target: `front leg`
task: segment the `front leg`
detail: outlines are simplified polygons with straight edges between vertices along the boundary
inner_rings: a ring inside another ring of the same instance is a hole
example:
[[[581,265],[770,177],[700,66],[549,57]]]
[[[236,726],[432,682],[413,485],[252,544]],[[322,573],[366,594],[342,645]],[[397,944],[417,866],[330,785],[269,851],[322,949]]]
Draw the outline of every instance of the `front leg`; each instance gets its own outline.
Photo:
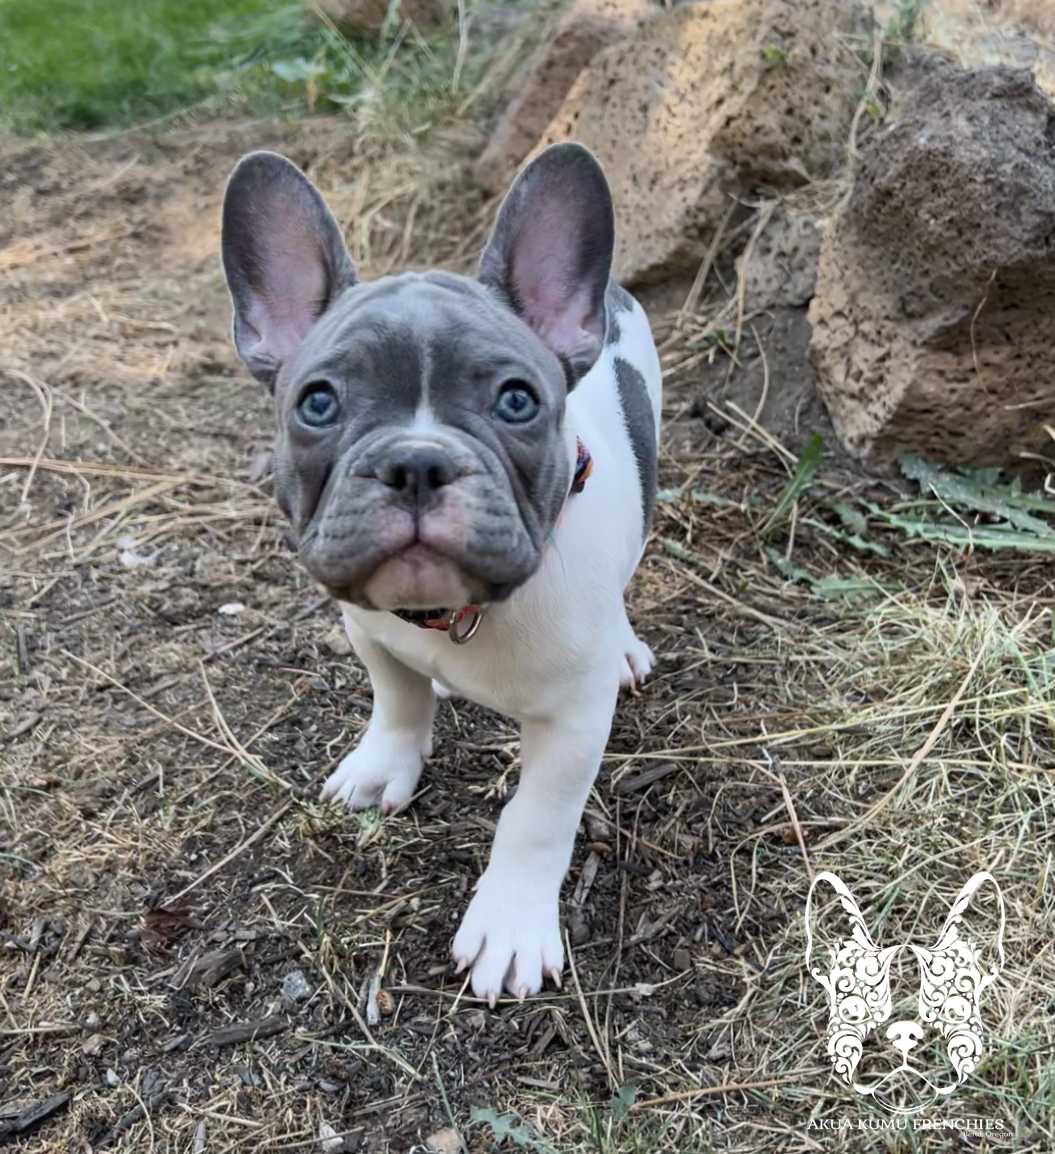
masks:
[[[489,861],[451,946],[459,972],[471,964],[473,993],[494,1005],[504,986],[518,998],[540,991],[546,973],[559,984],[565,958],[559,921],[559,891],[569,865],[578,824],[608,740],[618,686],[613,676],[603,690],[583,701],[567,700],[562,716],[523,723],[521,738],[521,774],[519,787],[500,815]]]
[[[346,756],[327,780],[322,791],[323,799],[343,803],[353,810],[379,805],[385,813],[393,812],[408,804],[418,783],[425,758],[431,754],[435,699],[430,680],[401,663],[386,649],[371,639],[346,617],[348,635],[356,652],[368,671],[373,691],[373,707],[369,723],[356,748]]]

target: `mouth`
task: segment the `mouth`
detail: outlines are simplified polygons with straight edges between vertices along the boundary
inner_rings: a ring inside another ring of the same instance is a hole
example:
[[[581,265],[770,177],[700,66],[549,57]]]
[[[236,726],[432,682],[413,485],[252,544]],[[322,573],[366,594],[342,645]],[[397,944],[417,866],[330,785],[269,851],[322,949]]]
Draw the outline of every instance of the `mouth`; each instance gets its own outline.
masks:
[[[330,589],[335,596],[378,610],[426,610],[458,607],[487,599],[487,585],[468,573],[453,560],[419,540],[399,549],[381,561],[352,597],[349,589]]]
[[[300,540],[298,552],[303,565],[337,600],[371,610],[447,610],[502,600],[529,578],[537,568],[540,557],[517,529],[488,507],[479,511],[471,501],[464,509],[461,505],[423,512],[390,505],[381,508],[367,503],[353,512],[337,506],[323,511]]]

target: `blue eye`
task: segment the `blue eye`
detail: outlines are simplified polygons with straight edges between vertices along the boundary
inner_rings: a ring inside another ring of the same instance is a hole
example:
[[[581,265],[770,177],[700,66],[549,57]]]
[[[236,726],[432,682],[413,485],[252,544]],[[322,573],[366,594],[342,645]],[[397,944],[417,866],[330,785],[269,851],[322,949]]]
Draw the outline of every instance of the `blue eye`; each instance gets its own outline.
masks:
[[[540,407],[538,400],[528,386],[520,382],[508,382],[502,387],[494,407],[494,412],[497,417],[508,423],[525,423],[536,416]]]
[[[336,421],[340,407],[335,391],[329,384],[320,382],[310,385],[305,391],[297,405],[297,414],[303,423],[314,428],[321,428],[331,425]]]

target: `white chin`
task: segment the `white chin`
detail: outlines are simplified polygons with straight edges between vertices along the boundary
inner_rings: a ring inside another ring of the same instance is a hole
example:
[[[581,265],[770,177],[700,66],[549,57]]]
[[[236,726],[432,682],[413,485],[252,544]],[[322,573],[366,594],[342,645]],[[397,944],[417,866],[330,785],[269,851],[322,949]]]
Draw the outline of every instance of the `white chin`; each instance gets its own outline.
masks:
[[[459,608],[474,601],[473,592],[462,569],[453,562],[423,545],[417,544],[383,562],[366,582],[363,591],[370,604],[379,609],[410,609]]]

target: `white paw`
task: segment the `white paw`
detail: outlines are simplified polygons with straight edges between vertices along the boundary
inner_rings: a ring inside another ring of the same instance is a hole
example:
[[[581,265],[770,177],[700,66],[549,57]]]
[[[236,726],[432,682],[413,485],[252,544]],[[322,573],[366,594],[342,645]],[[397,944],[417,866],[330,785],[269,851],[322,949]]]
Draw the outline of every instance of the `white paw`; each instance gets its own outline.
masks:
[[[450,699],[454,694],[452,690],[441,682],[434,679],[431,684],[434,695],[439,699],[444,700]]]
[[[486,998],[493,1007],[504,987],[513,995],[521,998],[540,991],[546,975],[559,986],[564,960],[558,909],[559,888],[512,871],[494,871],[489,867],[481,877],[452,944],[452,954],[459,972],[472,965],[471,986],[475,996]]]
[[[632,634],[625,646],[620,677],[620,685],[635,694],[642,686],[653,669],[654,657],[649,647]]]
[[[368,731],[357,748],[345,757],[323,786],[321,799],[343,804],[353,811],[379,805],[384,813],[395,812],[408,804],[416,788],[428,750],[424,751],[414,743],[384,735],[372,738]]]

